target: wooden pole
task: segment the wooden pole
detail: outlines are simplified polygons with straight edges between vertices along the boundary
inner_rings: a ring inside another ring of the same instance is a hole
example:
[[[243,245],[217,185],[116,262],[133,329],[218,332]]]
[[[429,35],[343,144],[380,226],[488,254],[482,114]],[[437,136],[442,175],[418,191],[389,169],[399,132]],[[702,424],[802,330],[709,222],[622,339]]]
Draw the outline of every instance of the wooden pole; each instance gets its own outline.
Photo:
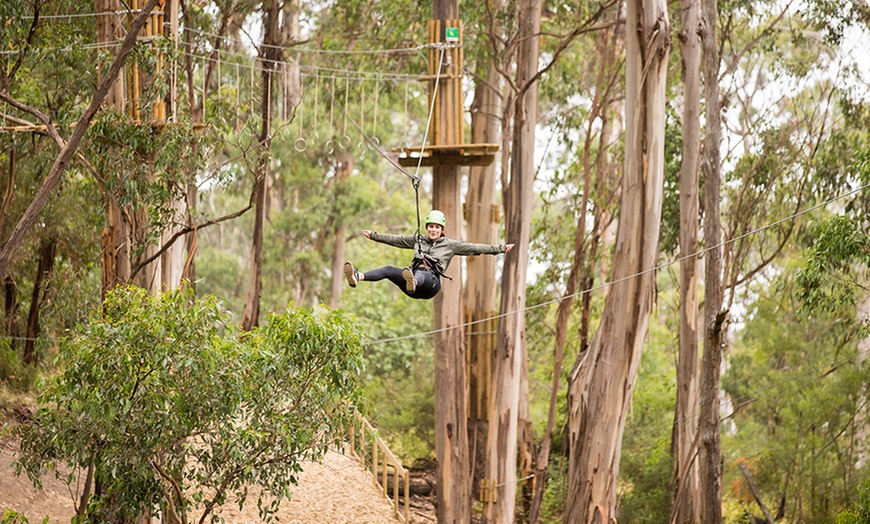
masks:
[[[434,299],[435,355],[435,424],[436,456],[438,461],[436,514],[438,522],[465,524],[471,521],[470,472],[467,432],[464,338],[461,326],[461,265],[457,263],[450,267],[446,275],[453,280],[444,279],[441,293]],[[433,166],[433,206],[443,212],[447,219],[446,235],[461,239],[460,168],[456,166]],[[430,43],[444,43],[445,22],[458,19],[458,0],[433,0],[433,22],[430,26]],[[443,96],[443,92],[450,89],[450,80],[438,80],[434,113],[437,131],[441,131],[452,128],[457,113],[448,106],[449,97]],[[430,50],[430,72],[442,75],[449,72],[442,61],[442,49]],[[432,138],[435,145],[442,145],[443,133],[436,132]],[[461,72],[461,64],[454,63],[449,70]]]

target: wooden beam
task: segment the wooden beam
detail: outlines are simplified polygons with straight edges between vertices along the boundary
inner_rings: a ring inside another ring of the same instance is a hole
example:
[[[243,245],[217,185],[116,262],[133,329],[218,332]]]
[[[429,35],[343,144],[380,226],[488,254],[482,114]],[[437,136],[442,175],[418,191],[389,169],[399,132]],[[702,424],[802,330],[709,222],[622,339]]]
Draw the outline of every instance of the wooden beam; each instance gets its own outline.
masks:
[[[402,167],[415,167],[419,165],[424,167],[443,166],[486,166],[492,164],[495,158],[495,154],[471,155],[440,155],[417,157],[399,157],[398,162]]]

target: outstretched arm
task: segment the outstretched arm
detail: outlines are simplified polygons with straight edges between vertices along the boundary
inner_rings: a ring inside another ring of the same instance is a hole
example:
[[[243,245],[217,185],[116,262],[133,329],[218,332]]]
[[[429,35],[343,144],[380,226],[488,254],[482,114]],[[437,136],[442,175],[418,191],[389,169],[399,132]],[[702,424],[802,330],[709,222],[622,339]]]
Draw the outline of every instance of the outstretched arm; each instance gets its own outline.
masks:
[[[514,246],[514,244],[503,244],[497,245],[479,244],[463,242],[455,242],[454,247],[454,251],[456,255],[466,256],[471,255],[491,254],[491,255],[509,252]]]
[[[362,235],[371,240],[400,248],[413,249],[415,244],[415,237],[412,235],[396,235],[382,234],[369,230],[364,230]]]

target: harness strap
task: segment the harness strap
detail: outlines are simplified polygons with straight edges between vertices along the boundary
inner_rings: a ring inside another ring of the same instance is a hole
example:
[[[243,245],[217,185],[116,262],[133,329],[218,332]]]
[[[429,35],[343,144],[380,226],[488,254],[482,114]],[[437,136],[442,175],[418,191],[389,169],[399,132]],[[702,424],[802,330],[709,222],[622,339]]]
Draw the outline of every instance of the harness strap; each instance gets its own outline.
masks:
[[[452,281],[452,278],[442,273],[434,262],[429,259],[426,254],[425,254],[420,251],[420,255],[416,255],[412,263],[412,268],[417,269],[419,268],[430,272],[439,278],[445,278]]]

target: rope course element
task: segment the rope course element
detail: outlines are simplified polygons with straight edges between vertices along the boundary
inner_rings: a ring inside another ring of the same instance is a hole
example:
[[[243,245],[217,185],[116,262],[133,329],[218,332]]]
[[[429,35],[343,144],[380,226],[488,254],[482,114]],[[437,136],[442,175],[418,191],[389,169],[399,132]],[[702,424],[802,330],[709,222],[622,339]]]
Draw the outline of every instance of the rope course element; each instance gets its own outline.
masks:
[[[335,79],[330,84],[330,97],[331,95],[329,118],[329,129],[332,130],[333,128],[334,113],[335,99]],[[335,144],[331,136],[325,144],[325,148],[328,153],[331,154],[335,152]]]
[[[374,143],[379,144],[380,142],[377,136],[378,105],[379,100],[379,96],[380,76],[376,76],[375,92],[374,107],[373,129],[371,138]]]
[[[338,143],[339,148],[343,149],[347,149],[351,144],[351,140],[347,133],[348,109],[348,102],[350,87],[350,81],[347,77],[345,85],[344,114],[343,131],[343,136],[339,138]]]
[[[141,12],[141,9],[129,9],[131,10],[115,11],[105,11],[96,13],[92,12],[86,13],[74,13],[59,15],[40,15],[39,20],[69,20],[81,18],[94,18],[102,16],[123,16],[130,15]],[[160,15],[165,15],[165,12],[157,10],[152,10],[149,14]],[[27,15],[29,16],[22,16],[21,19],[26,20],[33,20],[33,16]]]
[[[304,117],[304,111],[302,111],[302,105],[304,101],[304,95],[299,99],[299,103],[296,107],[294,113],[299,118],[298,129],[298,135],[294,142],[294,149],[298,152],[304,152],[307,148],[307,142],[303,136],[303,131],[304,127],[303,123]]]
[[[415,238],[419,248],[422,241],[420,212],[419,191],[421,180],[419,173],[422,166],[422,155],[414,174],[410,173],[394,160],[371,138],[367,137],[361,123],[353,122],[361,134],[378,153],[400,171],[401,173],[410,178],[415,192],[415,200],[417,227],[415,234]],[[428,139],[428,135],[434,112],[439,78],[444,56],[444,50],[442,47],[434,91],[428,115],[426,129],[421,150],[425,149],[425,144]]]

